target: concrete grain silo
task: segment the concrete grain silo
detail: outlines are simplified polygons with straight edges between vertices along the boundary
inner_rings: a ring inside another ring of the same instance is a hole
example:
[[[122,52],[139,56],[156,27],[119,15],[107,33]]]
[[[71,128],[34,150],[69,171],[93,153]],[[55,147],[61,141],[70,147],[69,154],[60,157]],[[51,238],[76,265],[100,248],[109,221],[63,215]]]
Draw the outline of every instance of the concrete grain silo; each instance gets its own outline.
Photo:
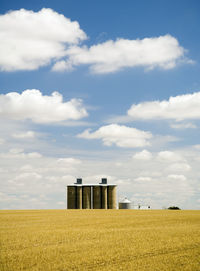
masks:
[[[91,186],[83,186],[83,203],[82,208],[85,209],[91,209]]]
[[[107,209],[108,205],[107,207],[107,186],[101,186],[101,191],[102,191],[101,195],[102,193],[101,202],[101,208],[103,209]]]
[[[68,186],[67,195],[67,208],[70,209],[76,209],[76,187],[74,186]]]
[[[98,185],[99,186],[95,185],[97,186],[93,186],[93,209],[101,209],[101,195],[102,195],[101,191],[101,187]]]
[[[115,209],[117,208],[116,199],[116,192],[117,186],[112,184],[107,184],[107,179],[103,178],[100,184],[82,184],[82,179],[77,179],[77,183],[70,185],[67,186],[67,208],[70,209]]]
[[[115,185],[112,185],[108,186],[108,209],[115,209],[117,208],[116,197],[116,187]]]
[[[77,198],[76,199],[77,205],[77,209],[82,209],[82,186],[77,186],[76,189],[77,189],[76,192]]]

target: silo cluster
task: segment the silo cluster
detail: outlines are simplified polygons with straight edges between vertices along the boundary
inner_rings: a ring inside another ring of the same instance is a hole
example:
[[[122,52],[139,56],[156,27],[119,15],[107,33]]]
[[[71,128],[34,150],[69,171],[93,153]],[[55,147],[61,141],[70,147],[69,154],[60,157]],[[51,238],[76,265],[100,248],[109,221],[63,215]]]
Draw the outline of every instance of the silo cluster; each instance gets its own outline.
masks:
[[[101,183],[99,184],[82,184],[82,179],[77,179],[77,183],[70,185],[67,186],[67,208],[70,209],[116,209],[117,207],[117,197],[116,192],[117,186],[114,184],[107,184],[107,179],[103,178]]]

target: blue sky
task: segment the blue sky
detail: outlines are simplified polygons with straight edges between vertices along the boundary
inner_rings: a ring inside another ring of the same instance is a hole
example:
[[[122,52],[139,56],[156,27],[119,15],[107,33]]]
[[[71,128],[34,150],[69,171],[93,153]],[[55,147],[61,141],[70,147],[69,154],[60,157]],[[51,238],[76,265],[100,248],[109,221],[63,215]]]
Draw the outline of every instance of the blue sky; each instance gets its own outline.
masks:
[[[1,198],[0,205],[1,209],[48,208],[65,208],[65,186],[81,176],[85,182],[98,182],[101,177],[107,177],[109,181],[118,184],[119,199],[128,196],[135,204],[150,205],[154,208],[166,207],[173,204],[185,209],[200,209],[200,176],[198,169],[200,158],[199,128],[200,122],[200,57],[199,48],[200,40],[199,19],[200,1],[113,1],[78,1],[1,1],[0,34],[1,39],[0,58],[0,152]]]

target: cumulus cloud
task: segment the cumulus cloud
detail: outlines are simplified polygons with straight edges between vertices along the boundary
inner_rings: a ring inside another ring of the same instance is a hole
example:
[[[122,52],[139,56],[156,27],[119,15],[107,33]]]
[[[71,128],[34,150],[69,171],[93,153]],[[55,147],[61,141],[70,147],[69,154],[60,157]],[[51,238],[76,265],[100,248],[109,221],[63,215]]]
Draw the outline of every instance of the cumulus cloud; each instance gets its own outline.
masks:
[[[78,22],[71,20],[49,8],[44,8],[37,12],[23,9],[12,11],[0,16],[0,37],[1,41],[0,48],[0,70],[4,71],[27,70],[34,70],[54,62],[53,70],[59,71],[68,70],[72,70],[77,66],[85,64],[90,66],[90,70],[94,73],[106,73],[115,72],[127,67],[133,67],[142,66],[148,69],[152,69],[156,67],[164,69],[170,69],[175,67],[179,61],[192,62],[184,57],[186,50],[181,46],[176,38],[170,35],[132,40],[120,38],[116,40],[111,40],[88,47],[86,46],[80,46],[80,42],[87,39],[87,35],[80,27]]]
[[[162,151],[157,154],[157,158],[160,160],[172,162],[179,161],[184,161],[184,158],[180,155],[177,153],[170,151]]]
[[[37,180],[42,178],[43,177],[39,174],[34,172],[24,172],[26,173],[22,173],[15,177],[13,181],[17,181],[21,180],[19,181],[23,180],[27,180],[27,178],[31,179],[32,180],[38,179]]]
[[[81,164],[81,160],[73,158],[69,157],[71,158],[60,158],[57,160],[57,164],[59,165],[68,166],[73,166]]]
[[[169,166],[166,170],[173,172],[177,172],[176,173],[178,172],[183,173],[181,172],[186,172],[191,170],[191,166],[187,163],[183,162],[177,162],[179,163],[174,163]]]
[[[186,179],[187,178],[183,175],[170,174],[172,175],[168,175],[168,178],[175,180],[185,181]]]
[[[200,119],[200,92],[195,92],[197,93],[181,95],[173,97],[170,97],[169,100],[146,102],[145,102],[138,104],[133,104],[127,113],[133,119],[142,119],[146,120],[157,119],[173,119],[177,121],[179,121],[187,119]]]
[[[59,170],[65,172],[67,169],[68,173],[71,169],[72,172],[76,167],[82,163],[82,161],[78,159],[70,157],[66,158],[61,158],[56,161],[56,170]]]
[[[149,141],[148,141],[151,137],[152,139],[152,133],[148,132],[125,126],[121,126],[116,124],[110,124],[112,125],[103,126],[94,132],[90,132],[90,130],[86,130],[82,133],[76,136],[80,137],[78,138],[93,139],[102,139],[104,145],[109,146],[114,145],[114,144],[119,147],[132,147],[132,148],[145,146],[150,145]]]
[[[37,152],[29,152],[25,153],[24,150],[25,149],[19,148],[14,148],[10,149],[8,153],[0,153],[0,158],[6,158],[4,159],[11,158],[22,158],[20,159],[28,158],[32,159],[37,158],[42,158],[42,154],[41,154]]]
[[[76,120],[88,116],[86,109],[84,108],[80,99],[72,99],[68,102],[64,102],[61,94],[57,92],[53,92],[51,96],[44,95],[38,90],[33,89],[31,90],[25,90],[20,94],[16,92],[12,92],[5,94],[0,95],[0,118],[4,118],[16,120],[24,120],[29,119],[36,123],[56,123],[61,122],[67,120]],[[31,135],[29,132],[29,136]]]
[[[44,8],[37,12],[34,12],[30,10],[20,9],[21,10],[12,11],[0,16],[0,69],[3,71],[28,70],[33,70],[48,64],[53,60],[58,59],[66,55],[66,50],[70,44],[78,44],[81,40],[85,40],[87,37],[85,33],[81,30],[78,21],[73,21],[56,12],[51,9]]]
[[[152,156],[151,152],[147,151],[148,150],[144,150],[142,151],[137,153],[133,155],[133,158],[139,160],[151,160],[153,156]]]
[[[140,66],[144,67],[148,69],[153,69],[157,67],[164,69],[171,69],[175,67],[180,59],[183,59],[185,51],[184,48],[179,45],[178,40],[170,35],[166,35],[164,36],[156,37],[133,40],[124,39],[120,38],[115,41],[111,40],[105,42],[100,44],[94,45],[89,48],[85,46],[81,47],[75,46],[70,47],[67,51],[68,59],[64,62],[63,60],[58,62],[54,65],[53,70],[61,71],[64,70],[71,70],[74,66],[84,64],[90,65],[91,72],[100,74],[107,73],[115,72],[127,67],[135,67]]]
[[[175,123],[173,124],[171,124],[170,127],[174,129],[196,129],[197,127],[195,124],[191,123],[177,123],[179,124]]]
[[[137,182],[151,182],[152,180],[152,178],[150,177],[139,177],[134,180]]]
[[[23,132],[15,133],[11,136],[14,138],[19,139],[32,139],[36,137],[36,133],[33,131],[26,131],[28,132]]]
[[[52,70],[55,71],[69,71],[67,72],[74,70],[74,68],[73,64],[69,61],[68,62],[64,60],[62,60],[57,62],[53,65]]]
[[[6,153],[0,154],[0,163],[4,170],[0,170],[3,177],[0,179],[1,189],[0,196],[1,208],[9,209],[22,208],[20,209],[31,208],[61,208],[57,203],[58,201],[66,202],[66,185],[74,182],[78,176],[83,178],[84,183],[98,183],[102,177],[107,177],[109,182],[117,184],[118,186],[119,197],[126,196],[131,199],[135,204],[139,203],[141,204],[148,203],[153,208],[160,208],[163,206],[169,206],[173,204],[185,208],[190,209],[197,208],[196,200],[198,199],[199,183],[200,175],[198,170],[200,162],[190,158],[197,155],[196,151],[192,150],[188,157],[187,149],[181,151],[182,156],[187,156],[188,161],[191,165],[190,169],[186,163],[181,161],[168,163],[164,163],[157,159],[157,154],[155,151],[151,160],[147,163],[143,163],[135,158],[134,163],[130,156],[130,151],[125,150],[125,155],[115,154],[109,159],[105,158],[105,151],[102,157],[100,152],[97,160],[85,157],[80,160],[73,156],[69,155],[69,149],[63,150],[63,157],[57,157],[56,155],[46,156],[45,152],[41,158],[30,158],[27,152],[19,148]],[[120,162],[121,166],[117,167],[115,162]],[[47,204],[42,205],[41,200]],[[1,193],[5,193],[5,197]]]
[[[14,154],[19,154],[23,153],[24,149],[20,148],[13,148],[9,150],[9,153]]]
[[[41,158],[42,156],[40,153],[36,152],[32,152],[27,154],[26,154],[28,158]]]
[[[19,168],[20,171],[25,172],[29,172],[33,171],[33,166],[29,164],[26,164],[22,166]]]

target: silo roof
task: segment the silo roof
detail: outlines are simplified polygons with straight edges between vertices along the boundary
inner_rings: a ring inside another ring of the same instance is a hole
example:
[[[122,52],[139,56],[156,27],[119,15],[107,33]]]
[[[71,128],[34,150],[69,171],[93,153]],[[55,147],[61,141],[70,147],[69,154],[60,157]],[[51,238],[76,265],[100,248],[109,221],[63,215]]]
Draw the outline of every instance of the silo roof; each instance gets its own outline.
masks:
[[[73,184],[69,184],[66,186],[118,186],[115,184],[107,184],[109,183],[105,184],[97,184],[99,183],[93,184],[79,184],[75,183]]]
[[[131,203],[131,201],[126,198],[125,198],[121,201],[119,202],[121,203]]]

